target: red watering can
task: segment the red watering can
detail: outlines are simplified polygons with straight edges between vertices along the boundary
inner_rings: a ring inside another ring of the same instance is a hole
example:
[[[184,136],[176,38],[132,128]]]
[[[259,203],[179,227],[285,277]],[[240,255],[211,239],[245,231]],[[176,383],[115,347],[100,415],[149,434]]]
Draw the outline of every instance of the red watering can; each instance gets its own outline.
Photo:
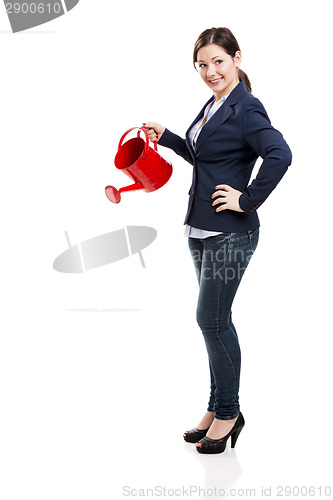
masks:
[[[144,128],[134,127],[124,133],[120,140],[114,162],[116,167],[128,175],[134,183],[118,190],[112,186],[106,186],[105,191],[106,195],[111,202],[115,203],[119,203],[121,199],[120,192],[142,189],[147,192],[151,192],[156,190],[163,186],[169,179],[172,174],[172,164],[161,157],[157,150],[157,145],[155,141],[153,150],[149,145],[149,138]],[[136,137],[129,140],[122,144],[126,135],[136,128],[139,129]],[[140,137],[140,131],[144,131],[146,141]]]

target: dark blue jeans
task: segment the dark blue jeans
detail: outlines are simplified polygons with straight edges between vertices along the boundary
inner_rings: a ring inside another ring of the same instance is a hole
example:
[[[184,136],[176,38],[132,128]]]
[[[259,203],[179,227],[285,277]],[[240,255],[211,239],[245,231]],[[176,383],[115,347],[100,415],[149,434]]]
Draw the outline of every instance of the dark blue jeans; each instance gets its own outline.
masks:
[[[226,420],[236,418],[240,412],[239,403],[239,386],[241,362],[241,353],[237,333],[232,320],[231,307],[240,282],[250,260],[257,246],[259,238],[259,228],[239,233],[225,233],[203,239],[188,238],[190,250],[199,283],[199,295],[197,309],[197,322],[203,334],[208,354],[211,379],[211,389],[208,407],[208,411],[214,411],[217,419]]]

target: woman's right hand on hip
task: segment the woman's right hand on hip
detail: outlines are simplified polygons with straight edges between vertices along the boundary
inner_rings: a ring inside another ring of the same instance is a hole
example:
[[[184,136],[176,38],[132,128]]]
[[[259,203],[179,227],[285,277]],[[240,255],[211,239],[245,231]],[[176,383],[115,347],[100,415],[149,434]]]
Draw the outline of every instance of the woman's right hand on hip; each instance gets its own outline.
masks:
[[[165,130],[165,127],[153,121],[149,121],[151,122],[144,123],[142,128],[146,131],[150,141],[153,142],[158,142]]]

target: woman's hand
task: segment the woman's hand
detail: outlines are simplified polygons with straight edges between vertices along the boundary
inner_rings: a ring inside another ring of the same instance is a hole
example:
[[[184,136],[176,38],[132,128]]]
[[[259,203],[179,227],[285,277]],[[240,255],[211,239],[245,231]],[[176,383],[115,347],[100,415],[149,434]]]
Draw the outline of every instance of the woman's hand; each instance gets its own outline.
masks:
[[[151,142],[158,142],[165,130],[165,127],[155,122],[151,121],[147,123],[143,123],[143,127],[142,128],[146,131]]]
[[[216,191],[212,196],[215,200],[211,205],[216,206],[222,203],[223,204],[217,207],[215,212],[219,212],[223,210],[227,210],[227,209],[239,212],[245,212],[240,208],[239,201],[239,197],[241,196],[242,192],[235,189],[228,185],[219,185],[215,186]]]

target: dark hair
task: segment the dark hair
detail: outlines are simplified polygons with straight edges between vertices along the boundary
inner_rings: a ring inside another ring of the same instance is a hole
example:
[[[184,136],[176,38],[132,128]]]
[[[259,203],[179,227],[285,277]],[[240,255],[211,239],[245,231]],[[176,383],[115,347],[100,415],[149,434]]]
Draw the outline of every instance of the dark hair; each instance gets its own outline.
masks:
[[[193,62],[194,66],[197,61],[197,55],[199,50],[203,47],[210,44],[214,44],[218,45],[224,49],[226,53],[232,57],[235,57],[236,52],[241,50],[236,39],[232,33],[228,28],[221,27],[219,28],[215,28],[207,29],[200,34],[194,46],[193,58]],[[251,84],[249,79],[246,73],[242,70],[238,68],[239,78],[244,80],[246,87],[249,92],[252,92]]]

